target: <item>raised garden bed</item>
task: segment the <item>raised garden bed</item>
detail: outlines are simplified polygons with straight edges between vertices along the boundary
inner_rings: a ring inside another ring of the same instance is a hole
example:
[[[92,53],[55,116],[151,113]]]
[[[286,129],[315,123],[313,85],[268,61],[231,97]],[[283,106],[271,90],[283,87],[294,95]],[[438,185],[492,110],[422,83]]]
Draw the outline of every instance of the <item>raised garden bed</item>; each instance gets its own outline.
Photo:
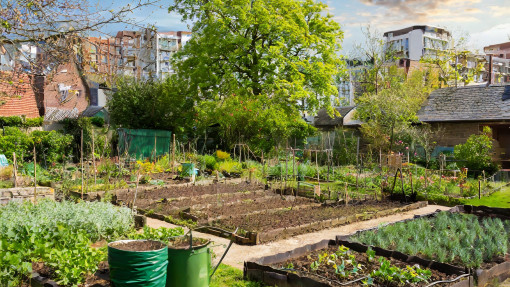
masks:
[[[418,286],[427,286],[432,283],[442,281],[454,281],[435,285],[439,286],[464,286],[464,281],[458,283],[461,279],[469,283],[469,276],[454,266],[439,264],[402,254],[397,257],[392,257],[377,250],[373,250],[359,244],[345,241],[324,240],[318,243],[298,248],[287,252],[261,258],[245,263],[244,268],[244,274],[246,279],[261,281],[270,286],[284,286],[288,287],[299,286]]]
[[[230,193],[234,193],[261,190],[265,188],[261,185],[257,184],[239,183],[241,184],[223,184],[201,185],[194,185],[190,184],[175,186],[169,186],[162,188],[155,187],[139,190],[137,196],[137,201],[140,199],[152,199],[150,200],[173,199],[183,197],[195,197],[208,194]],[[115,192],[117,200],[128,204],[132,202],[134,198],[135,190],[134,188],[127,190],[123,190]]]
[[[261,191],[232,193],[209,194],[193,197],[167,198],[155,200],[153,199],[137,199],[135,204],[138,209],[142,209],[147,211],[152,210],[153,212],[165,215],[172,215],[177,214],[184,209],[192,208],[190,210],[205,210],[220,206],[229,206],[238,203],[258,201],[262,201],[264,199],[277,197],[274,193],[267,191],[259,190]]]
[[[350,223],[379,217],[415,209],[426,206],[427,202],[421,202],[405,205],[396,202],[388,201],[380,202],[366,201],[355,204],[336,206],[306,207],[300,208],[290,208],[275,210],[270,210],[266,212],[257,212],[235,216],[222,218],[211,223],[211,226],[202,228],[201,231],[211,233],[221,237],[229,234],[226,231],[240,228],[240,235],[236,235],[237,243],[242,244],[258,244],[334,227]]]
[[[406,253],[414,257],[450,264],[474,276],[477,283],[471,286],[484,286],[488,283],[496,281],[502,282],[510,277],[509,239],[510,229],[510,221],[504,221],[510,219],[510,209],[468,206],[457,206],[446,212],[438,212],[431,214],[373,229],[361,231],[349,236],[341,236],[336,239],[346,242],[357,241],[361,246],[375,245],[374,250],[382,250],[388,254],[399,254]],[[385,248],[396,251],[389,251]]]

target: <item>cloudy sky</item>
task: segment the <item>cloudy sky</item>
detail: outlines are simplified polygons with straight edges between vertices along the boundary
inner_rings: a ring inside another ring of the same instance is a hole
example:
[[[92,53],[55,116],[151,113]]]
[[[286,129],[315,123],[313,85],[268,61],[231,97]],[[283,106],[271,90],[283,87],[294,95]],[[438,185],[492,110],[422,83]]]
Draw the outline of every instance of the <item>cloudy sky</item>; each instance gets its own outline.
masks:
[[[345,33],[345,38],[343,44],[344,53],[351,53],[355,44],[362,42],[363,38],[361,28],[369,25],[381,33],[414,25],[426,24],[446,28],[451,31],[454,37],[469,35],[469,48],[481,50],[486,45],[510,41],[510,0],[321,0],[329,5],[329,11],[337,22],[340,23]],[[169,6],[168,1],[163,0],[159,3],[161,7],[155,6],[141,10],[134,14],[141,25],[154,24],[160,31],[183,30],[188,29],[186,24],[180,22],[180,16],[168,14],[165,8]],[[129,4],[129,0],[115,1],[115,5]],[[109,29],[116,30],[125,28],[117,25]]]

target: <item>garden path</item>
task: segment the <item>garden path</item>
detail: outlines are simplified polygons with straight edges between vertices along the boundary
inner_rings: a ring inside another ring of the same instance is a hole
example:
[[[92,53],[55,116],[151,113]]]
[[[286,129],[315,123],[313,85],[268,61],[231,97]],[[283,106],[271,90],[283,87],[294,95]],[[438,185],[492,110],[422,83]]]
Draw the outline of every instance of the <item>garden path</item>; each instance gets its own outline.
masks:
[[[243,268],[243,262],[249,259],[271,255],[288,251],[309,244],[313,244],[325,239],[334,239],[338,235],[345,235],[353,233],[359,230],[375,227],[384,223],[389,223],[405,219],[411,218],[415,215],[421,215],[434,212],[439,209],[446,210],[450,207],[434,205],[429,205],[426,207],[402,213],[379,218],[355,223],[338,227],[301,235],[274,242],[270,242],[262,245],[248,246],[233,244],[223,263],[241,269]],[[203,233],[194,232],[194,236],[210,239],[212,242],[213,250],[216,255],[215,261],[219,260],[229,242],[227,239]],[[176,227],[176,226],[166,222],[151,218],[147,218],[147,225],[154,228],[165,227]]]

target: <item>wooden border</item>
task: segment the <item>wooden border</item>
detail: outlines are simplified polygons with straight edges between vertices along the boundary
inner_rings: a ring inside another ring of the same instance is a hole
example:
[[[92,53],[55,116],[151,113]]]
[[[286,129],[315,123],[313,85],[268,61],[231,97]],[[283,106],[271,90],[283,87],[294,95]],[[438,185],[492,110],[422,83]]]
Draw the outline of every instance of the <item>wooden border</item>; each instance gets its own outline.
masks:
[[[265,232],[248,232],[246,237],[238,236],[241,238],[236,243],[243,245],[255,245],[267,242],[284,239],[290,237],[307,233],[311,230],[321,230],[335,227],[355,222],[367,220],[386,216],[402,212],[418,209],[427,206],[426,200],[401,207],[383,210],[370,214],[357,214],[349,216],[330,219],[297,226],[276,229]],[[217,236],[226,237],[221,235],[226,233],[222,231],[219,236],[215,231],[208,232],[215,228],[211,225],[210,228],[205,227],[201,230],[205,233],[209,233]]]

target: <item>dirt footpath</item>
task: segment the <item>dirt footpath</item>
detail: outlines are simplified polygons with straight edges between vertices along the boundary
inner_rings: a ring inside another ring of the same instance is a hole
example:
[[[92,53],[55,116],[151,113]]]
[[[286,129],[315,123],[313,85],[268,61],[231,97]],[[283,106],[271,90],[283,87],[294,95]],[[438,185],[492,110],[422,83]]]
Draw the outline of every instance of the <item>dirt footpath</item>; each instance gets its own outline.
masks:
[[[287,239],[260,245],[252,246],[245,246],[233,244],[230,250],[223,261],[226,264],[237,268],[242,269],[244,261],[251,259],[284,252],[309,244],[313,244],[325,239],[334,239],[338,235],[346,235],[364,229],[375,227],[381,224],[394,222],[405,219],[411,218],[415,215],[421,215],[434,212],[439,209],[446,210],[450,208],[433,204],[423,208],[389,216],[355,223],[321,231],[301,235]],[[219,260],[229,242],[227,239],[203,233],[193,232],[194,236],[210,239],[213,243],[211,244],[216,255],[215,261]],[[147,225],[154,228],[163,227],[176,227],[166,222],[150,218],[147,218]]]

